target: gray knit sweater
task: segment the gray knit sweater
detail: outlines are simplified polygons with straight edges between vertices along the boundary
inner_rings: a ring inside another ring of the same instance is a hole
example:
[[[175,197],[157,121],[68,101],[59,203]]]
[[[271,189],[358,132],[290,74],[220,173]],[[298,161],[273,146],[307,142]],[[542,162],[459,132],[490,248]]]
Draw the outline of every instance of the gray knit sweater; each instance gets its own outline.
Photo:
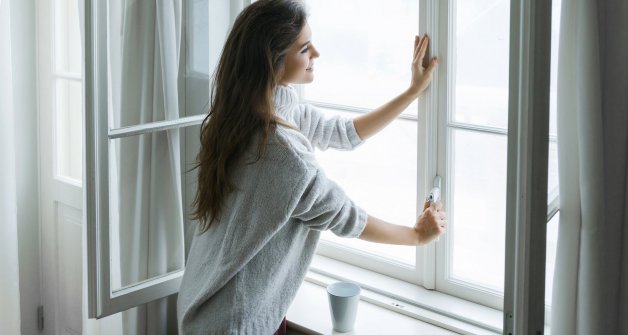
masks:
[[[265,156],[253,164],[244,164],[234,171],[234,180],[237,190],[228,196],[219,222],[215,222],[206,233],[195,235],[189,253],[177,303],[179,334],[272,334],[277,330],[303,279],[313,256],[321,231],[330,230],[339,236],[358,237],[366,225],[367,214],[348,198],[340,187],[326,177],[315,158],[313,146],[323,149],[330,147],[344,150],[353,149],[362,142],[355,129],[352,120],[338,117],[327,118],[310,105],[299,104],[295,90],[288,86],[279,86],[275,93],[276,113],[302,131],[281,127],[270,137]]]

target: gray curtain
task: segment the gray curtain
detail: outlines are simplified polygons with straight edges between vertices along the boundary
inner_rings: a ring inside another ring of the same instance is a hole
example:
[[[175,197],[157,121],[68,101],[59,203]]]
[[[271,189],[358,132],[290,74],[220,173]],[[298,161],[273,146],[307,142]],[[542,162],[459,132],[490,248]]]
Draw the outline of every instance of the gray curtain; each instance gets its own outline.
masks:
[[[561,221],[559,231],[552,303],[551,331],[552,335],[597,334],[628,334],[628,256],[628,239],[628,163],[628,0],[571,0],[562,2],[558,74],[558,136]]]

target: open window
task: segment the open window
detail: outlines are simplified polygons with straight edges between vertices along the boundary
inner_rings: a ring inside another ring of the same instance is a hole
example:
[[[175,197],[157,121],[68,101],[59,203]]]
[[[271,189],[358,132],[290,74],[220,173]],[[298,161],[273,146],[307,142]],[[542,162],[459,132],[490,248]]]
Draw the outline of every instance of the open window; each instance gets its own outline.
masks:
[[[442,199],[449,214],[448,233],[436,244],[415,248],[380,245],[323,234],[319,254],[501,310],[504,298],[508,139],[509,81],[511,50],[511,0],[438,1],[434,0],[307,0],[314,42],[322,55],[316,62],[316,83],[298,88],[301,98],[328,113],[354,117],[374,108],[401,92],[409,82],[413,35],[426,32],[431,37],[428,55],[439,55],[439,66],[431,87],[384,131],[353,152],[324,152],[317,155],[328,175],[337,181],[357,203],[373,215],[397,224],[413,225],[436,175],[442,176]],[[89,251],[90,317],[102,317],[177,292],[184,266],[189,207],[194,191],[194,175],[188,172],[197,150],[198,128],[209,106],[209,79],[232,21],[247,1],[192,0],[168,2],[137,1],[127,4],[121,0],[85,1],[85,126],[85,185]],[[549,220],[557,217],[555,125],[550,132]],[[168,248],[154,248],[157,240]],[[555,13],[561,2],[554,1]]]
[[[85,38],[85,130],[85,188],[89,262],[89,317],[103,317],[177,292],[185,264],[185,238],[193,230],[187,215],[195,189],[195,175],[191,170],[198,148],[199,126],[206,115],[209,104],[210,50],[209,1],[168,1],[84,1]],[[214,38],[216,46],[222,44],[221,38]]]

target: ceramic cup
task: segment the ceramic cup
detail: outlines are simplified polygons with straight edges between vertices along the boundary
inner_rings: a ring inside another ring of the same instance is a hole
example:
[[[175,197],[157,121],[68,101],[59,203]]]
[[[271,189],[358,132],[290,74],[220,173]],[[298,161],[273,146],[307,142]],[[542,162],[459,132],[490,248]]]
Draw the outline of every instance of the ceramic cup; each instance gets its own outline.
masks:
[[[348,332],[353,330],[356,318],[361,289],[358,285],[348,282],[337,282],[327,286],[330,310],[332,320],[333,330],[340,332]]]

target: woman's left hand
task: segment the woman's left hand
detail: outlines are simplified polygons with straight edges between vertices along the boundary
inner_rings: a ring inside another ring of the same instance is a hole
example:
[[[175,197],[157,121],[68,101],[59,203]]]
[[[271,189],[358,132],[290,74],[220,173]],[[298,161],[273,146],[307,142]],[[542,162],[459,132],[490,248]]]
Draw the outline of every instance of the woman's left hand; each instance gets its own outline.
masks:
[[[418,96],[428,87],[432,80],[433,73],[438,63],[436,56],[424,64],[424,58],[428,47],[429,39],[427,35],[423,35],[423,37],[415,36],[413,61],[411,66],[412,76],[411,84],[409,90],[410,93]]]

